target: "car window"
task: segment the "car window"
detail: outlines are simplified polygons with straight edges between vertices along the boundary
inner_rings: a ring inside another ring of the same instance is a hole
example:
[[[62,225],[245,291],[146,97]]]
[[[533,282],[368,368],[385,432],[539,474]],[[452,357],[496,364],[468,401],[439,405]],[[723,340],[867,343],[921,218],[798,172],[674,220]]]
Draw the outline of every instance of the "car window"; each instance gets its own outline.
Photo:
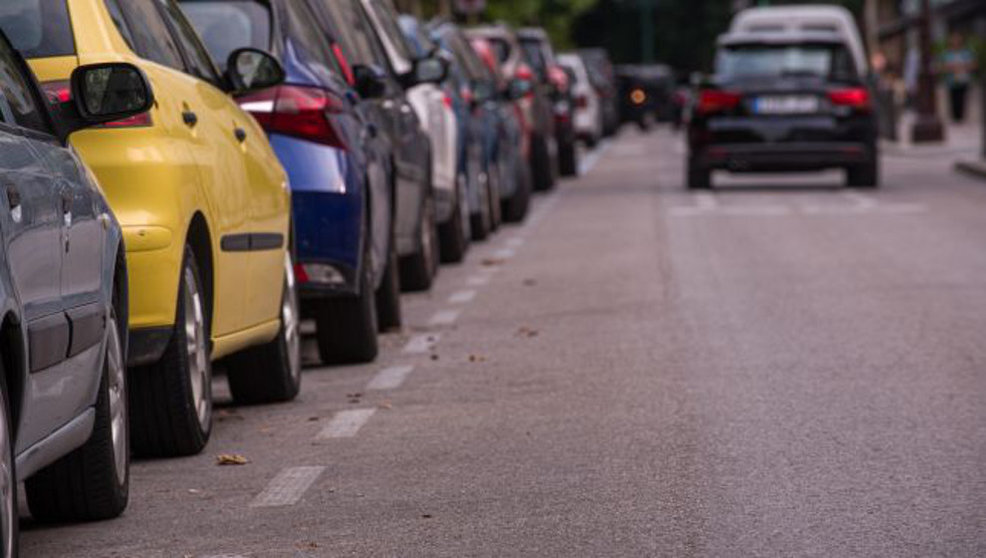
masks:
[[[185,17],[174,0],[163,0],[163,14],[177,40],[185,54],[189,73],[211,83],[218,85],[220,80],[207,50],[202,45],[194,29]]]
[[[0,41],[0,122],[44,133],[51,133],[47,120],[32,91],[33,85],[23,72],[15,54],[4,42]]]
[[[371,0],[370,4],[376,17],[376,21],[380,24],[380,32],[388,39],[384,44],[394,49],[392,60],[395,66],[394,70],[398,73],[403,73],[410,70],[409,63],[414,58],[403,34],[397,22],[397,16],[390,5],[380,0]]]
[[[716,64],[716,74],[719,78],[729,80],[755,77],[760,78],[799,76],[813,76],[825,79],[842,80],[852,80],[855,76],[854,66],[848,50],[840,45],[816,44],[746,44],[723,48],[718,54]]]
[[[65,1],[61,0],[1,0],[0,5],[0,27],[6,34],[11,44],[27,58],[37,58],[73,55],[76,51],[72,29]]]
[[[118,3],[125,19],[126,26],[131,34],[137,54],[143,58],[185,72],[185,67],[176,42],[169,32],[160,12],[154,4],[158,0],[128,0]]]
[[[538,75],[541,80],[547,79],[547,63],[543,56],[539,41],[535,39],[521,39],[520,44],[526,60],[532,67]]]
[[[358,3],[360,0],[316,0],[321,3],[333,26],[333,31],[336,38],[342,46],[350,63],[354,65],[377,65],[383,68],[387,67],[386,58]]]
[[[510,57],[510,45],[508,41],[500,38],[488,38],[489,42],[500,64],[504,64]]]
[[[314,65],[319,70],[338,77],[342,76],[342,71],[329,52],[329,40],[316,25],[314,15],[306,3],[285,3],[286,18],[290,33],[300,51],[299,55],[307,62]]]
[[[221,0],[182,0],[182,9],[195,28],[221,70],[225,70],[225,66],[230,54],[238,48],[249,47],[264,50],[271,49],[272,14],[268,6],[254,0],[225,1]]]
[[[131,31],[127,24],[118,0],[105,0],[105,4],[112,20],[130,49],[136,52],[136,46]]]

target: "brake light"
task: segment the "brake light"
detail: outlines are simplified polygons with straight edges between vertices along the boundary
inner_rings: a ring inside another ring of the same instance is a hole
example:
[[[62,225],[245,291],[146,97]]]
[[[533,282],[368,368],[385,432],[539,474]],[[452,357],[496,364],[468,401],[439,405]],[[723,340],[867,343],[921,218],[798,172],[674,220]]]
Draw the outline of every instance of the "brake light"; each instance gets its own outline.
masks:
[[[534,81],[534,76],[533,72],[529,66],[525,64],[520,64],[516,70],[515,75],[516,79],[527,81]]]
[[[337,131],[332,116],[344,112],[344,107],[342,101],[320,89],[294,86],[279,86],[241,97],[237,100],[242,108],[253,115],[266,131],[300,138],[345,150],[349,149]]]
[[[332,43],[332,51],[334,56],[342,71],[347,82],[351,87],[355,87],[356,83],[355,76],[351,66],[348,61],[341,47],[338,43]]]
[[[41,84],[42,89],[46,95],[49,103],[53,105],[58,105],[67,102],[71,100],[71,95],[70,82],[66,81],[54,81]],[[151,126],[153,122],[149,112],[146,112],[138,115],[117,121],[107,123],[94,127],[101,128],[132,128],[147,127]]]
[[[706,90],[701,92],[698,104],[697,109],[700,114],[711,114],[735,109],[741,101],[742,95],[738,93],[719,90]]]
[[[871,106],[869,92],[864,88],[849,88],[829,91],[828,97],[832,105],[849,107],[857,110],[866,111],[870,110]]]
[[[445,107],[449,109],[453,109],[454,107],[453,100],[451,96],[447,93],[444,93],[442,101]]]

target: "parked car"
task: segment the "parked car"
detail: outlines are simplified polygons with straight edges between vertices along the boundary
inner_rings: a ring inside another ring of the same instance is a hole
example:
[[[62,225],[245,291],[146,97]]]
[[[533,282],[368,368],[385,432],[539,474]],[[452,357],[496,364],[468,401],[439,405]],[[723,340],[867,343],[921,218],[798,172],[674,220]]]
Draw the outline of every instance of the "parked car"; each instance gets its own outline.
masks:
[[[422,107],[419,111],[419,119],[423,113],[430,115],[428,132],[432,141],[433,168],[442,168],[441,177],[436,173],[435,182],[436,209],[441,258],[445,263],[458,263],[464,260],[473,231],[469,222],[470,212],[469,201],[478,199],[479,173],[470,175],[461,163],[460,146],[467,142],[453,96],[454,92],[449,90],[447,77],[444,83],[436,85],[432,103],[437,101],[441,108]],[[438,48],[424,24],[414,16],[403,15],[398,18],[408,46],[415,59],[422,59],[438,54]]]
[[[726,169],[736,172],[755,171],[806,171],[844,167],[850,187],[877,187],[879,179],[877,124],[871,93],[866,83],[867,63],[853,18],[845,9],[829,6],[801,6],[763,9],[738,14],[732,30],[720,38],[714,78],[700,89],[688,129],[687,187],[694,189],[710,188],[712,169]]]
[[[218,63],[238,48],[256,48],[276,53],[288,76],[283,85],[238,97],[239,104],[260,122],[288,175],[292,191],[296,280],[302,301],[302,316],[315,318],[317,343],[323,363],[371,362],[378,354],[378,330],[401,326],[400,290],[396,246],[393,235],[388,146],[369,131],[359,103],[347,98],[351,87],[316,22],[316,17],[307,3],[284,0],[181,0],[183,8]]]
[[[1,11],[0,26],[31,63],[52,100],[70,100],[72,91],[69,78],[80,63],[132,63],[145,74],[156,92],[155,105],[146,113],[73,135],[72,144],[95,173],[123,229],[129,274],[129,388],[133,450],[140,455],[181,455],[197,453],[205,446],[212,428],[212,360],[227,357],[229,384],[234,397],[252,402],[290,400],[298,393],[301,381],[297,307],[290,250],[290,195],[285,174],[257,121],[239,108],[232,96],[281,83],[285,73],[273,57],[256,49],[232,52],[226,76],[218,73],[204,47],[174,0],[68,0],[55,2],[19,2],[19,11]]]
[[[620,108],[621,121],[637,124],[643,130],[650,129],[654,122],[671,122],[675,120],[674,75],[667,65],[654,64],[652,65],[622,65],[616,68],[619,85],[621,103]]]
[[[76,131],[145,113],[154,101],[150,86],[137,67],[121,63],[79,66],[70,77],[75,101],[52,110],[24,60],[0,32],[0,174],[3,186],[4,210],[0,212],[0,306],[3,314],[0,344],[0,556],[7,558],[18,555],[19,539],[18,485],[23,481],[30,513],[36,521],[53,522],[108,519],[120,515],[128,505],[130,464],[126,358],[128,312],[127,269],[121,228],[101,193],[99,184],[65,140]]]
[[[568,70],[572,79],[572,96],[574,100],[574,113],[573,117],[574,129],[578,137],[584,141],[588,146],[593,147],[599,142],[603,135],[603,117],[600,96],[592,86],[588,71],[581,57],[575,53],[563,53],[558,56],[559,63]]]
[[[618,85],[614,67],[606,50],[599,48],[586,48],[578,51],[586,65],[589,72],[590,79],[600,97],[604,123],[604,136],[609,137],[616,133],[620,124],[620,102]]]
[[[558,143],[555,134],[555,124],[550,84],[547,84],[547,75],[538,73],[528,60],[515,32],[505,25],[492,25],[467,29],[466,33],[469,38],[479,38],[487,40],[492,45],[504,75],[509,80],[518,80],[527,82],[529,91],[521,103],[525,116],[525,120],[530,123],[531,156],[530,162],[536,190],[544,191],[552,189],[555,185],[559,174],[558,157]]]
[[[519,42],[528,62],[533,68],[546,95],[551,101],[551,109],[554,120],[554,131],[557,145],[559,172],[565,176],[574,176],[578,169],[578,152],[576,146],[576,138],[572,116],[573,108],[567,74],[558,66],[549,37],[542,28],[524,28],[517,31]]]
[[[357,87],[368,102],[367,117],[373,128],[379,132],[391,146],[395,208],[394,224],[398,250],[401,259],[400,274],[402,286],[410,290],[427,289],[435,275],[440,257],[437,238],[435,197],[431,177],[431,143],[407,95],[407,90],[419,84],[440,82],[444,75],[445,65],[432,57],[414,62],[391,42],[386,46],[360,0],[308,0],[316,13],[325,38],[335,44],[335,52],[342,65],[350,67]],[[394,32],[399,32],[394,21]]]

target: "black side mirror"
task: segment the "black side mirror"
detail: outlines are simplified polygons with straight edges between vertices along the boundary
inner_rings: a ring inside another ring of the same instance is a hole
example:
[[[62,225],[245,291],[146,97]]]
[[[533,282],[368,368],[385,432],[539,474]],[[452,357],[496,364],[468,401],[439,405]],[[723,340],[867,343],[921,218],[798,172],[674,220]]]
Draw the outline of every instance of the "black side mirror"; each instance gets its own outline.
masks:
[[[406,80],[409,87],[420,84],[431,83],[440,83],[448,77],[449,63],[445,58],[439,57],[429,57],[416,60],[413,67]]]
[[[234,94],[241,94],[272,87],[279,85],[285,81],[286,75],[282,66],[272,55],[262,50],[251,48],[241,48],[232,52],[228,58],[226,68],[227,79]]]
[[[385,70],[375,65],[357,65],[353,67],[353,73],[355,80],[355,87],[360,96],[366,99],[372,99],[379,98],[385,95],[386,91],[386,75]]]
[[[124,63],[103,63],[80,66],[73,71],[70,80],[70,99],[57,105],[59,135],[63,143],[74,132],[95,126],[139,116],[150,110],[154,104],[154,96],[149,82],[142,70],[132,64]]]
[[[520,79],[514,79],[509,82],[507,89],[507,98],[510,100],[519,100],[531,94],[534,90],[534,85],[530,80]]]

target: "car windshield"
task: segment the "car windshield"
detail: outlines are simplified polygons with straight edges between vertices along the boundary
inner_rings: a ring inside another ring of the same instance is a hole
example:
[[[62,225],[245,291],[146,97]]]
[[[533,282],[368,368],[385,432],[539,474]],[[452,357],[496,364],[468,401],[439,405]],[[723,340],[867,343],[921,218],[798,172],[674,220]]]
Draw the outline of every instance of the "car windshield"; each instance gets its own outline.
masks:
[[[229,55],[235,50],[247,46],[263,50],[270,49],[271,25],[271,15],[269,9],[260,3],[251,0],[231,1],[192,1],[184,0],[182,4],[182,9],[201,37],[206,46],[218,65],[223,68]]]
[[[3,0],[0,4],[0,26],[14,47],[27,58],[40,58],[73,55],[76,51],[72,29],[65,1],[61,0]]]
[[[840,45],[820,44],[792,44],[778,45],[748,44],[727,47],[719,51],[716,64],[716,74],[720,79],[731,80],[750,78],[802,76],[811,76],[840,81],[848,81],[856,78],[853,62],[847,49]]]
[[[520,42],[527,61],[534,69],[542,80],[547,79],[547,64],[541,46],[541,42],[536,39],[521,39]]]

